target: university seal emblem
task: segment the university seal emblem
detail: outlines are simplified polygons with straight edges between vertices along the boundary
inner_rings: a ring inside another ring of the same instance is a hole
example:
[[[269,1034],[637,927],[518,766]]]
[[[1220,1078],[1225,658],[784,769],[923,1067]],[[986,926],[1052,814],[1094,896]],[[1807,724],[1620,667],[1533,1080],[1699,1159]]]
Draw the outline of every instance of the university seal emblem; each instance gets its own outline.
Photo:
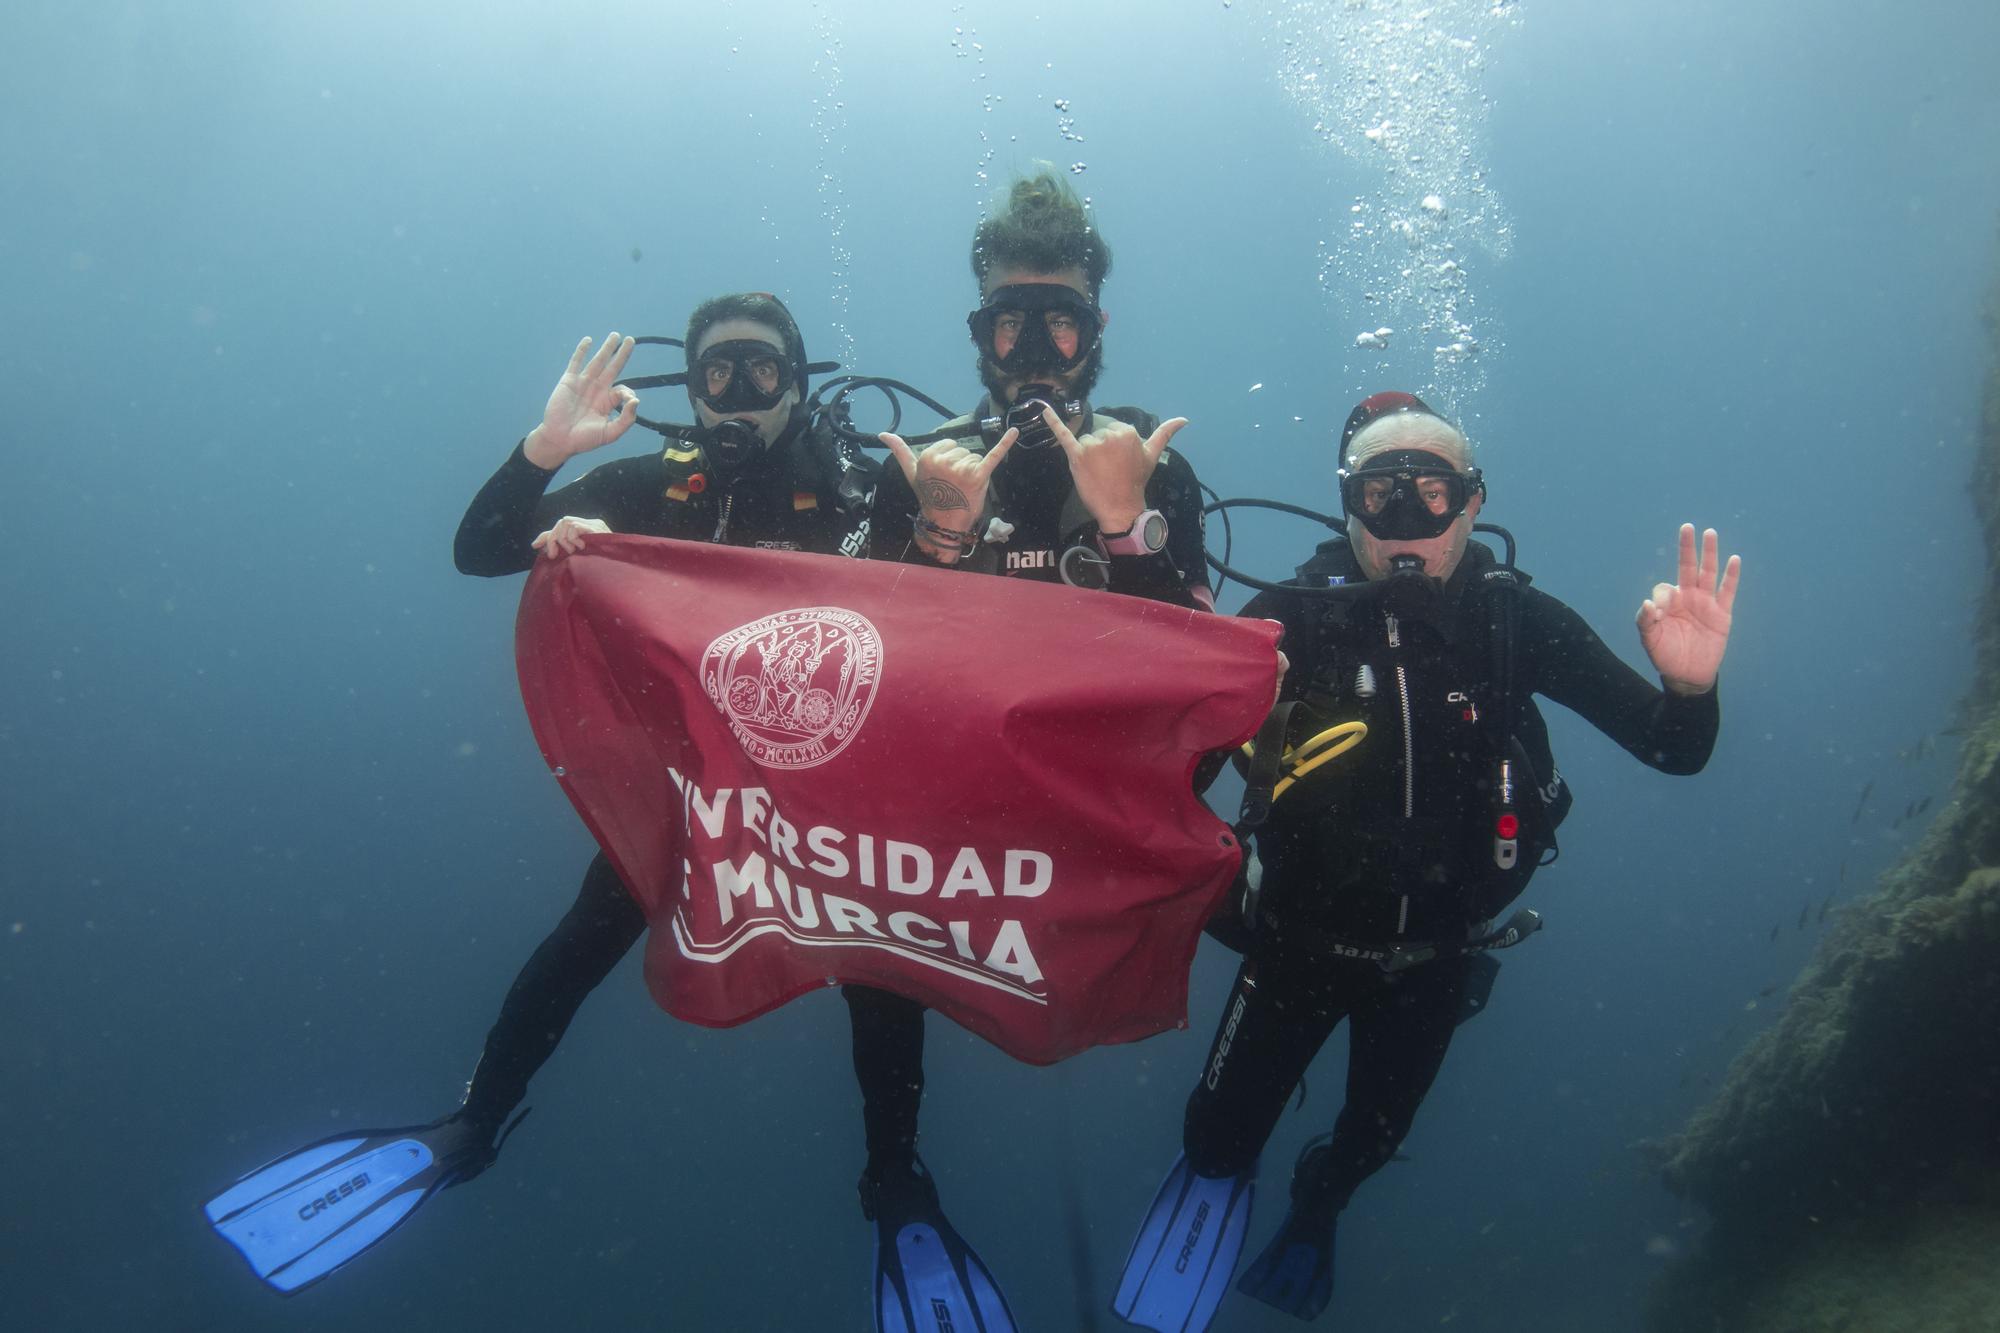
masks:
[[[822,606],[782,611],[717,636],[705,649],[700,671],[703,688],[749,756],[762,766],[789,769],[811,768],[832,758],[852,740],[867,717],[880,675],[883,645],[879,632],[865,617],[843,608]]]

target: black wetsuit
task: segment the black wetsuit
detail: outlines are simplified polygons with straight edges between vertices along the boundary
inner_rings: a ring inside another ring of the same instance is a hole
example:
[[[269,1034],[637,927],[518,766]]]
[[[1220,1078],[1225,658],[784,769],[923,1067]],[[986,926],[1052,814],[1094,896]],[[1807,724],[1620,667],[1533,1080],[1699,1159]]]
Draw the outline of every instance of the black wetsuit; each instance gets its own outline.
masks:
[[[530,463],[519,446],[478,492],[460,524],[453,549],[460,572],[495,577],[526,571],[537,557],[531,540],[564,516],[602,519],[614,532],[717,542],[738,546],[858,555],[866,548],[868,498],[876,466],[853,448],[825,437],[802,434],[796,427],[726,484],[717,483],[693,447],[671,442],[662,453],[610,460],[554,492],[545,491],[554,474]],[[590,864],[575,902],[517,976],[490,1031],[460,1114],[496,1128],[525,1095],[528,1081],[552,1053],[583,1000],[643,935],[647,920],[601,849]]]
[[[1026,451],[1017,446],[995,471],[989,483],[986,517],[998,518],[1002,527],[982,527],[991,537],[950,569],[1061,583],[1060,562],[1064,551],[1097,530],[1075,498],[1066,455],[1058,446]],[[879,1030],[897,1037],[870,1052],[875,1078],[863,1077],[871,1171],[907,1164],[916,1140],[923,1081],[923,1005],[898,995],[849,986],[845,992],[858,1017],[865,1011]],[[1106,570],[1109,590],[1187,606],[1208,605],[1200,486],[1186,458],[1168,449],[1149,480],[1145,500],[1168,520],[1165,549],[1151,556],[1110,556]],[[940,567],[913,541],[914,493],[898,467],[885,468],[873,504],[871,553],[875,558]],[[1150,436],[1158,420],[1137,409],[1107,409],[1088,422],[1088,429],[1102,429],[1114,416]],[[993,442],[978,436],[973,416],[947,425],[966,427],[960,445],[982,454]],[[982,403],[979,418],[992,415],[990,404]],[[857,1041],[857,1069],[863,1058]]]
[[[1314,1179],[1295,1181],[1330,1216],[1402,1143],[1474,992],[1490,984],[1491,958],[1452,954],[1449,945],[1473,939],[1523,889],[1569,801],[1533,693],[1572,709],[1651,768],[1687,775],[1703,768],[1720,720],[1715,692],[1685,697],[1664,693],[1622,662],[1573,610],[1533,588],[1519,592],[1511,719],[1502,719],[1495,643],[1501,625],[1488,576],[1497,562],[1476,542],[1440,592],[1393,609],[1380,597],[1345,603],[1266,591],[1240,613],[1282,621],[1291,664],[1280,699],[1303,701],[1290,733],[1294,745],[1336,722],[1359,719],[1370,728],[1364,741],[1278,798],[1255,840],[1263,871],[1257,919],[1201,1078],[1187,1105],[1184,1141],[1189,1162],[1202,1176],[1232,1176],[1255,1162],[1298,1080],[1339,1021],[1351,1020],[1346,1099],[1328,1149],[1314,1155]],[[1500,871],[1494,861],[1496,773],[1510,734],[1515,740],[1522,847],[1516,868]],[[1344,539],[1326,543],[1292,582],[1314,586],[1365,581]],[[1352,950],[1444,944],[1439,960],[1390,971]]]

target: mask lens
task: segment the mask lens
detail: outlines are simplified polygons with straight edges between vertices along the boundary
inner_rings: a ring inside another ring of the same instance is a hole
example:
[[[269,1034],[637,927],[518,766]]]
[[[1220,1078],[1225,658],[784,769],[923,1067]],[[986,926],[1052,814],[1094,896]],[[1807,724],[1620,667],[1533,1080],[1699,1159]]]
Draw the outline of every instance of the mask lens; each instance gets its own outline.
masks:
[[[968,316],[968,326],[981,353],[1003,371],[1016,374],[1070,370],[1081,364],[1094,348],[1102,324],[1096,311],[1080,294],[1060,283],[1034,283],[1006,285],[995,290],[985,305]]]
[[[768,355],[749,359],[745,364],[751,380],[760,392],[770,396],[782,393],[784,381],[782,363],[778,358]]]
[[[1075,315],[1062,311],[1044,311],[1043,322],[1051,343],[1064,358],[1074,361],[1081,343],[1081,325]]]

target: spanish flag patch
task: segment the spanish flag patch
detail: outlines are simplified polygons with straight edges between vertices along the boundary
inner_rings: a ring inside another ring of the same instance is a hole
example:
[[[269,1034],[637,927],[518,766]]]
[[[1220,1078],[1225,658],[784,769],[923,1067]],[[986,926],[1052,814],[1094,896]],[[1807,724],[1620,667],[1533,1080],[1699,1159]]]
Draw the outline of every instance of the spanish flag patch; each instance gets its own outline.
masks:
[[[818,502],[816,494],[809,491],[797,491],[794,495],[794,511],[803,511],[817,509]]]

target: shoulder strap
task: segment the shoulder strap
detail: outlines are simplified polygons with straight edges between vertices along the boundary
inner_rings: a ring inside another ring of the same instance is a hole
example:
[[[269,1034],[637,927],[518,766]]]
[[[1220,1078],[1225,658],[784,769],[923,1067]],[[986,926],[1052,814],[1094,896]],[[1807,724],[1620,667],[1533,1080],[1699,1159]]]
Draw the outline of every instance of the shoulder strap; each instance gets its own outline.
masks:
[[[1514,570],[1505,566],[1496,565],[1480,573],[1486,606],[1487,631],[1495,720],[1503,747],[1512,738],[1515,702],[1516,648],[1520,617],[1521,580]]]
[[[1245,776],[1245,789],[1239,808],[1239,818],[1235,826],[1239,838],[1262,826],[1270,814],[1275,786],[1280,779],[1284,751],[1291,717],[1299,702],[1294,700],[1279,703],[1266,718],[1253,741],[1252,755]]]
[[[840,510],[848,514],[867,512],[883,466],[881,461],[867,455],[859,446],[829,430],[808,428],[808,433],[797,443],[804,469],[809,475],[813,489],[831,494]]]
[[[1555,831],[1568,812],[1573,799],[1565,784],[1552,801],[1540,785],[1550,775],[1539,773],[1522,740],[1516,724],[1521,701],[1517,687],[1518,645],[1522,603],[1528,578],[1510,566],[1497,564],[1480,572],[1487,608],[1487,631],[1493,694],[1491,733],[1499,753],[1529,776],[1529,784],[1533,789],[1528,798],[1541,813],[1536,822],[1542,843],[1539,864],[1550,864],[1560,853]]]
[[[1303,691],[1308,701],[1323,709],[1341,692],[1344,673],[1348,665],[1337,648],[1337,631],[1345,628],[1354,610],[1353,602],[1332,598],[1304,598],[1305,641],[1301,646],[1303,659],[1314,664]],[[1345,536],[1336,536],[1318,545],[1312,557],[1295,568],[1295,581],[1305,587],[1324,587],[1348,580],[1355,572],[1351,549]]]

